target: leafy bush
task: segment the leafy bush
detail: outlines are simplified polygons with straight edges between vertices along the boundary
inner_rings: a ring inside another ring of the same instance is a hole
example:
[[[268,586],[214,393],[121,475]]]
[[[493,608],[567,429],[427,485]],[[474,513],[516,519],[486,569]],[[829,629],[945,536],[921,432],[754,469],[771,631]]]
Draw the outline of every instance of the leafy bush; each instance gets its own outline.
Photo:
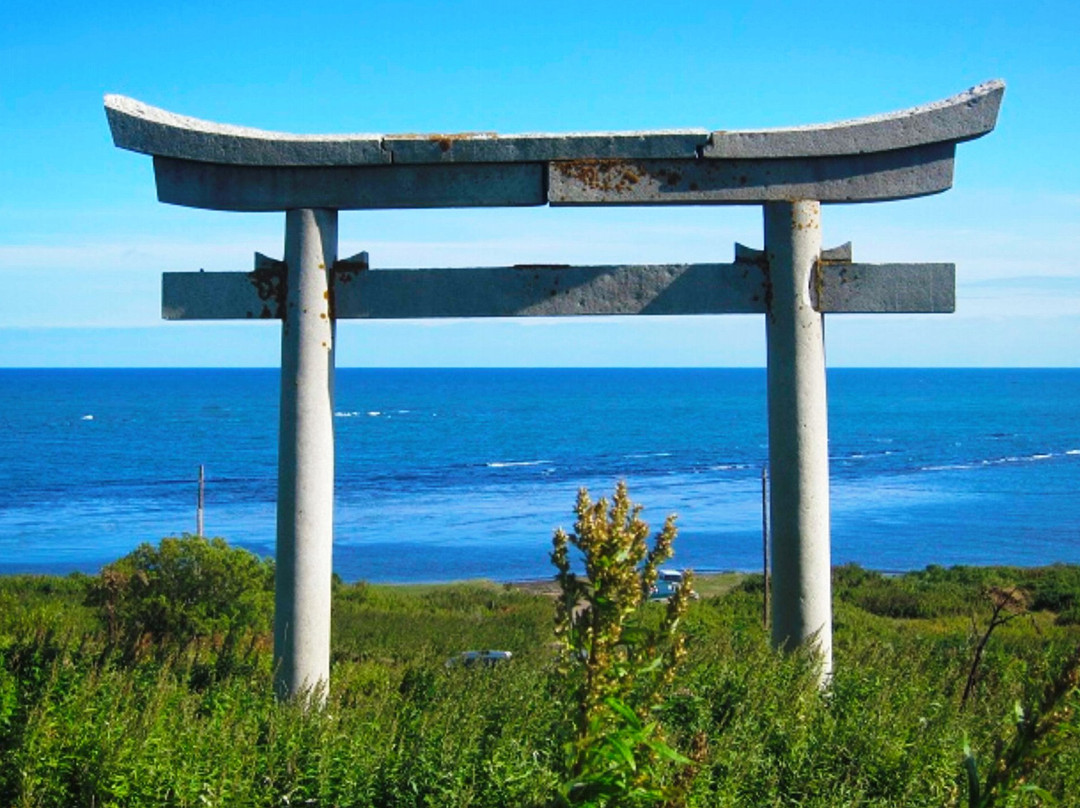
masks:
[[[1080,568],[1057,564],[1050,567],[1030,571],[1025,586],[1032,594],[1031,605],[1032,610],[1047,610],[1059,613],[1074,612],[1080,607]]]
[[[886,577],[878,572],[864,569],[856,564],[846,564],[833,570],[833,583],[837,598],[852,603],[873,614],[897,618],[914,618],[923,616],[920,600],[914,593],[901,586],[897,580]]]
[[[738,591],[759,596],[764,592],[765,586],[765,577],[760,573],[747,573],[734,588]]]
[[[930,566],[925,570],[890,576],[863,568],[856,564],[847,564],[833,569],[833,587],[836,598],[879,616],[901,619],[926,619],[969,614],[973,608],[981,606],[982,595],[989,587],[1010,585],[1012,579],[1001,568],[985,568],[955,567],[947,569],[939,566]]]
[[[1055,620],[1055,624],[1059,626],[1073,626],[1080,625],[1080,605],[1072,606],[1058,614]]]
[[[0,576],[0,649],[13,637],[46,629],[62,627],[65,631],[92,632],[98,624],[93,611],[84,605],[89,577],[80,573],[75,573],[66,577],[26,575]]]
[[[155,547],[146,542],[123,558],[106,566],[88,587],[87,604],[97,608],[112,640],[137,641],[148,634],[161,643],[185,643],[197,637],[220,635],[235,637],[247,630],[267,631],[273,609],[274,566],[272,560],[262,559],[243,549],[229,547],[223,539],[186,535],[180,538],[165,538]]]

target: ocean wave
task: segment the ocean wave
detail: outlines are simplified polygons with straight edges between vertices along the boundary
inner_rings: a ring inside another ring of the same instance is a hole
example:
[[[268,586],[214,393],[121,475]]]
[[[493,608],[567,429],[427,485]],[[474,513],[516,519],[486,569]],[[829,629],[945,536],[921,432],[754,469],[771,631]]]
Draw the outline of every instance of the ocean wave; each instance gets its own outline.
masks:
[[[369,411],[335,411],[333,416],[342,418],[357,417],[363,416],[372,417],[392,417],[392,415],[408,415],[414,411],[407,409],[397,409],[392,411],[371,410]]]
[[[623,455],[623,459],[646,459],[662,457],[671,457],[673,452],[664,452],[638,453]]]
[[[830,461],[861,460],[873,458],[886,457],[902,454],[902,450],[898,450],[888,449],[890,450],[868,451],[851,451],[846,454],[829,456]]]
[[[1080,450],[1069,450],[1062,453],[1036,453],[1028,455],[1015,455],[969,462],[965,463],[946,464],[922,466],[919,471],[927,471],[967,470],[1004,465],[1037,462],[1051,460],[1057,457],[1073,455],[1080,455]]]
[[[528,467],[532,466],[551,465],[552,461],[544,460],[535,460],[531,461],[494,461],[485,463],[485,467],[492,468]]]

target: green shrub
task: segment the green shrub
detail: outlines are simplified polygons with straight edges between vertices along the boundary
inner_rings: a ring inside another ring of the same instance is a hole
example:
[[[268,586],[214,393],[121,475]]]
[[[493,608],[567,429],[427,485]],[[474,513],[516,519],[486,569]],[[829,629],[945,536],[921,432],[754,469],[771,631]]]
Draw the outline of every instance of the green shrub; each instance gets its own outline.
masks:
[[[760,573],[749,573],[744,576],[734,588],[737,591],[760,596],[764,592],[765,586],[765,577]]]
[[[79,633],[91,631],[98,625],[93,611],[84,606],[89,577],[78,572],[67,577],[27,575],[0,576],[0,649],[10,638],[41,629],[56,628]]]
[[[1029,573],[1030,579],[1024,584],[1031,594],[1031,610],[1047,610],[1059,613],[1074,611],[1080,606],[1080,568],[1057,564],[1050,567],[1034,570]]]
[[[246,630],[267,631],[273,610],[274,567],[272,560],[262,559],[243,549],[229,547],[223,539],[186,535],[180,538],[164,538],[156,547],[145,543],[123,558],[107,566],[89,585],[86,603],[97,608],[112,641],[136,641],[148,634],[160,643],[186,643],[195,638],[222,635],[234,638]]]
[[[1055,624],[1059,626],[1073,626],[1080,625],[1080,605],[1075,605],[1070,607],[1058,614],[1055,620]]]
[[[833,586],[836,599],[853,604],[866,611],[879,616],[901,619],[924,619],[966,615],[981,604],[982,593],[989,587],[1011,585],[1011,578],[1003,568],[978,569],[966,567],[943,568],[935,565],[920,571],[891,576],[863,568],[856,564],[847,564],[833,569]]]

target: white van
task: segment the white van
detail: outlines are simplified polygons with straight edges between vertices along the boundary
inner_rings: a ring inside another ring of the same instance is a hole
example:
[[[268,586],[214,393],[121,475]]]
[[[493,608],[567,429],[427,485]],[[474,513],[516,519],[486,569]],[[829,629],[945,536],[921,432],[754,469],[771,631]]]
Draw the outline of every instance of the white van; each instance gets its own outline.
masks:
[[[682,571],[678,570],[665,569],[661,569],[658,574],[658,579],[650,594],[650,600],[665,600],[674,594],[675,590],[682,584],[684,576]]]

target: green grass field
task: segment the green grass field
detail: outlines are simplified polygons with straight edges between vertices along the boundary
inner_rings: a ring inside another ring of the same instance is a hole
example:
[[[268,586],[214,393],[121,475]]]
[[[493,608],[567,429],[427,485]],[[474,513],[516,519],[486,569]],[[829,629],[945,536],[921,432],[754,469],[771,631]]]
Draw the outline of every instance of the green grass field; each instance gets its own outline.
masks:
[[[98,577],[18,577],[0,578],[0,806],[263,806],[544,806],[564,777],[564,745],[571,737],[569,688],[553,662],[553,598],[542,588],[478,582],[436,586],[335,586],[331,688],[323,711],[276,702],[271,688],[270,620],[264,609],[240,630],[225,622],[184,636],[110,630],[101,606],[85,605]],[[664,776],[688,778],[687,803],[699,806],[819,806],[1074,805],[1080,790],[1080,724],[1074,655],[1080,643],[1080,569],[936,568],[890,579],[852,566],[835,570],[835,675],[827,692],[817,690],[811,658],[772,651],[761,619],[761,576],[727,575],[704,579],[686,622],[690,654],[657,714],[669,743],[695,759],[689,769],[667,762]],[[512,650],[513,660],[489,669],[445,665],[464,649]],[[1002,621],[986,639],[972,677],[973,661],[1003,591],[1018,593],[997,612]],[[981,803],[973,802],[968,777],[982,787]]]

